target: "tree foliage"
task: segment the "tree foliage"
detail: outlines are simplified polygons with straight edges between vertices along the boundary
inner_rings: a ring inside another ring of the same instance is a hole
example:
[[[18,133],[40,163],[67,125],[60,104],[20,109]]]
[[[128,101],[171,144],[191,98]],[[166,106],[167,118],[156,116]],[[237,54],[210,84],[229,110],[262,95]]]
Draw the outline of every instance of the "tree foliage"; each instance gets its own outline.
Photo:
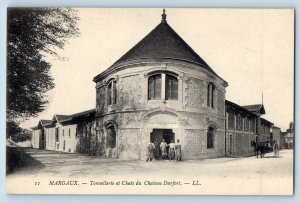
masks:
[[[63,49],[69,38],[74,37],[79,35],[79,31],[77,25],[78,18],[76,10],[64,8],[9,8],[7,12],[7,122],[11,122],[18,124],[21,118],[26,118],[36,116],[39,112],[43,111],[47,102],[46,92],[54,87],[53,79],[50,73],[51,64],[45,60],[45,55],[51,55],[61,59],[57,53],[57,49]]]

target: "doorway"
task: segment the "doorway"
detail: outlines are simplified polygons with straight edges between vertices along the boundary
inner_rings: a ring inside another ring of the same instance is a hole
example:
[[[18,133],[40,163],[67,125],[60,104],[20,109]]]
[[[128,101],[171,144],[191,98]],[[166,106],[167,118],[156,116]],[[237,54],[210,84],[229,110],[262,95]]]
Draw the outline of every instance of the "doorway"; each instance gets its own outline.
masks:
[[[45,135],[45,131],[43,128],[41,131],[41,144],[40,149],[45,149],[46,144]]]
[[[171,141],[171,139],[174,143],[175,133],[173,133],[172,129],[153,129],[153,130],[150,134],[150,141],[154,141],[153,142],[156,140],[160,143],[161,143],[163,139],[165,140],[168,145]]]

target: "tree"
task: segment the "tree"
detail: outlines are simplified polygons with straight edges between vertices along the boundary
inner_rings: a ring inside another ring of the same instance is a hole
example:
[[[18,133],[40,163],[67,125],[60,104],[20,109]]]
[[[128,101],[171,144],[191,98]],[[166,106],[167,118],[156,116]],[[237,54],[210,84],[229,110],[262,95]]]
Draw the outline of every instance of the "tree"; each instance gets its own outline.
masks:
[[[51,64],[45,60],[45,56],[49,54],[59,59],[63,59],[56,52],[57,49],[63,49],[69,38],[79,36],[79,31],[77,25],[78,18],[76,10],[64,8],[9,8],[7,12],[7,128],[7,132],[13,133],[13,129],[9,129],[9,126],[15,126],[19,124],[21,118],[26,118],[36,116],[40,112],[44,110],[45,106],[48,102],[46,92],[54,87],[53,79],[50,73]]]

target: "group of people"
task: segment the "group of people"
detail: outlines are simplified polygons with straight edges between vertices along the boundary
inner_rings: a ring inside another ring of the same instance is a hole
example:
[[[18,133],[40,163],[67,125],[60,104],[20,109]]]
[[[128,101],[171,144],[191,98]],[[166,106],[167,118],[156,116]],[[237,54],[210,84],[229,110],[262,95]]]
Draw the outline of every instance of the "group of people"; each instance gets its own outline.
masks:
[[[276,140],[275,142],[274,140],[273,144],[269,142],[259,142],[251,141],[251,146],[254,147],[255,153],[257,158],[258,158],[260,154],[260,157],[263,158],[266,152],[267,153],[273,151],[274,155],[275,158],[279,157],[279,146]]]
[[[168,145],[164,139],[163,138],[161,143],[159,143],[156,139],[153,143],[152,139],[147,147],[147,157],[146,162],[151,161],[154,159],[158,160],[161,158],[164,160],[168,159],[172,160],[181,161],[181,146],[180,141],[181,140],[177,139],[177,143],[174,143],[172,139]]]

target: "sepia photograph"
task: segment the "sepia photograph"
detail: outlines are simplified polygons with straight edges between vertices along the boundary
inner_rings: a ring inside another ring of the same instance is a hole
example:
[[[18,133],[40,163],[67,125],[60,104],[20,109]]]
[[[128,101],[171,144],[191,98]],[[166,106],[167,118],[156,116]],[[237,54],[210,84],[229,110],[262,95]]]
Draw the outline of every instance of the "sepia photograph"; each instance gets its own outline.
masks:
[[[8,7],[7,15],[6,153],[6,193],[11,194],[159,195],[294,195],[294,72],[295,50],[294,9],[229,8],[86,8],[40,7],[36,8]]]

